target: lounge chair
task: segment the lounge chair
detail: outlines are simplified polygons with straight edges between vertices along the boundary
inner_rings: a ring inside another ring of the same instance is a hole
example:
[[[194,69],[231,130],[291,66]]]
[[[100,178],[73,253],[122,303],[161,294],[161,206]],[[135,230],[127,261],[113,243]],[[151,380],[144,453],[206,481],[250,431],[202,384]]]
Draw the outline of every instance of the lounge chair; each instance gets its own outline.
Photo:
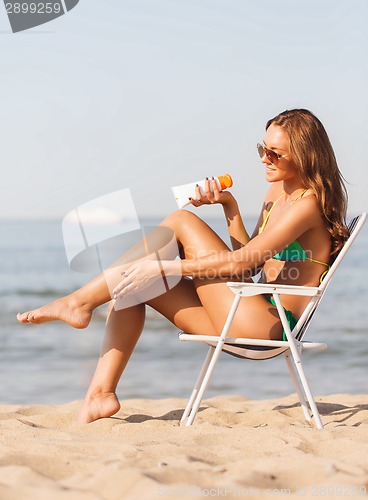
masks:
[[[232,282],[228,282],[227,286],[231,289],[235,296],[224,326],[220,336],[211,336],[191,334],[179,332],[179,341],[191,341],[204,342],[210,346],[208,353],[187,405],[181,419],[181,424],[186,420],[187,427],[192,424],[196,415],[218,359],[222,351],[246,359],[269,359],[283,354],[298,395],[305,418],[309,423],[313,416],[317,429],[323,429],[321,418],[316,404],[308,384],[302,364],[301,358],[303,349],[312,349],[321,350],[326,349],[327,345],[322,343],[305,341],[304,336],[334,274],[355,240],[365,222],[366,212],[354,218],[349,225],[350,236],[336,258],[319,286],[315,287],[286,285]],[[278,341],[257,339],[226,337],[240,301],[244,297],[257,295],[259,294],[272,294],[286,335],[287,339]],[[279,296],[285,294],[309,296],[310,300],[293,330],[291,331]]]

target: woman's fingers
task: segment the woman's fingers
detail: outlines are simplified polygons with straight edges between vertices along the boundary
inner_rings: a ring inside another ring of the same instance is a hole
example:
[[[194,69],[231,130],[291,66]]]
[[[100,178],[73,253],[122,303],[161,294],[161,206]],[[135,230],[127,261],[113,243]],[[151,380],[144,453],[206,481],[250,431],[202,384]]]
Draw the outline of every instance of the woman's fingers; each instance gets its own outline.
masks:
[[[210,204],[217,203],[222,192],[219,188],[217,183],[214,178],[210,179],[206,177],[202,190],[197,183],[195,190],[195,198],[189,198],[191,204],[197,207],[203,204]]]
[[[220,195],[222,192],[218,185],[218,184],[214,178],[212,178],[212,189],[215,200],[216,200],[217,202],[220,197]]]
[[[208,202],[212,203],[213,201],[214,196],[213,195],[212,184],[212,180],[206,178],[204,185],[204,192]]]
[[[126,270],[123,274],[123,278],[119,284],[114,288],[113,293],[114,299],[133,292],[137,292],[151,286],[161,275],[161,270],[160,263],[156,260],[142,260],[135,263],[128,268]]]
[[[200,187],[197,183],[196,185],[195,192],[195,200],[198,204],[199,203],[201,202],[203,197],[202,194]]]
[[[121,282],[114,288],[113,293],[113,298],[115,299],[121,294],[123,290],[125,285]]]
[[[122,273],[121,272],[123,280],[113,289],[113,298],[115,298],[116,299],[119,295],[123,294],[122,293],[128,286],[131,282],[132,281],[130,276],[126,271]]]
[[[125,295],[133,291],[138,291],[139,287],[135,282],[134,280],[131,281],[125,280],[119,284],[114,290],[114,293],[113,298],[116,299]]]

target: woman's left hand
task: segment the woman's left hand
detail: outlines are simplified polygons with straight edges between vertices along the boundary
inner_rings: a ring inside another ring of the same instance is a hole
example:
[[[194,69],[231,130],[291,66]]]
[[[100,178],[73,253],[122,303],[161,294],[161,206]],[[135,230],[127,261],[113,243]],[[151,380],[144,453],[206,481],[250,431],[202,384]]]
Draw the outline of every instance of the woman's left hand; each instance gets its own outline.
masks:
[[[143,260],[138,260],[126,265],[122,273],[122,281],[113,289],[113,298],[116,299],[125,295],[138,292],[150,286],[162,276],[162,268],[158,260],[142,259]]]

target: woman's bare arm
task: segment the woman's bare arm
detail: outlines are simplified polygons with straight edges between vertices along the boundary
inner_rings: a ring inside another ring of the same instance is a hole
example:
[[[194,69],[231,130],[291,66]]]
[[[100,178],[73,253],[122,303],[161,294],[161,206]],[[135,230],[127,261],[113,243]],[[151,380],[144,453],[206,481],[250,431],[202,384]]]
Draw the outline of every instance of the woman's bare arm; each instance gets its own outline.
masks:
[[[250,241],[250,237],[246,230],[237,202],[233,196],[231,195],[228,200],[222,204],[223,206],[224,214],[226,219],[232,248],[234,251],[239,249],[246,245]]]
[[[321,216],[314,196],[308,196],[297,204],[291,205],[277,225],[269,226],[265,231],[251,239],[246,245],[234,251],[228,251],[218,252],[201,259],[185,260],[164,263],[165,273],[174,274],[178,272],[184,276],[211,277],[222,277],[241,276],[245,273],[251,274],[252,270],[262,265],[273,256],[310,229],[320,224]]]
[[[191,200],[192,205],[197,207],[205,204],[220,204],[222,205],[227,223],[232,249],[235,250],[239,249],[249,242],[250,238],[245,228],[240,212],[238,204],[231,192],[227,191],[220,191],[217,183],[210,179],[206,179],[204,187],[204,196],[201,193],[198,187],[196,191],[196,199]]]

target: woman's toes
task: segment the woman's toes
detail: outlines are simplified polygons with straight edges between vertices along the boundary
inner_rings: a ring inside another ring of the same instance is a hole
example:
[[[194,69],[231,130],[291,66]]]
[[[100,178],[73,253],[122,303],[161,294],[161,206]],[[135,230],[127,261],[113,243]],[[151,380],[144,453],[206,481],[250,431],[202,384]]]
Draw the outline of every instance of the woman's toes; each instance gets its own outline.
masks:
[[[22,323],[24,323],[28,321],[28,313],[18,313],[17,316],[18,321]]]

